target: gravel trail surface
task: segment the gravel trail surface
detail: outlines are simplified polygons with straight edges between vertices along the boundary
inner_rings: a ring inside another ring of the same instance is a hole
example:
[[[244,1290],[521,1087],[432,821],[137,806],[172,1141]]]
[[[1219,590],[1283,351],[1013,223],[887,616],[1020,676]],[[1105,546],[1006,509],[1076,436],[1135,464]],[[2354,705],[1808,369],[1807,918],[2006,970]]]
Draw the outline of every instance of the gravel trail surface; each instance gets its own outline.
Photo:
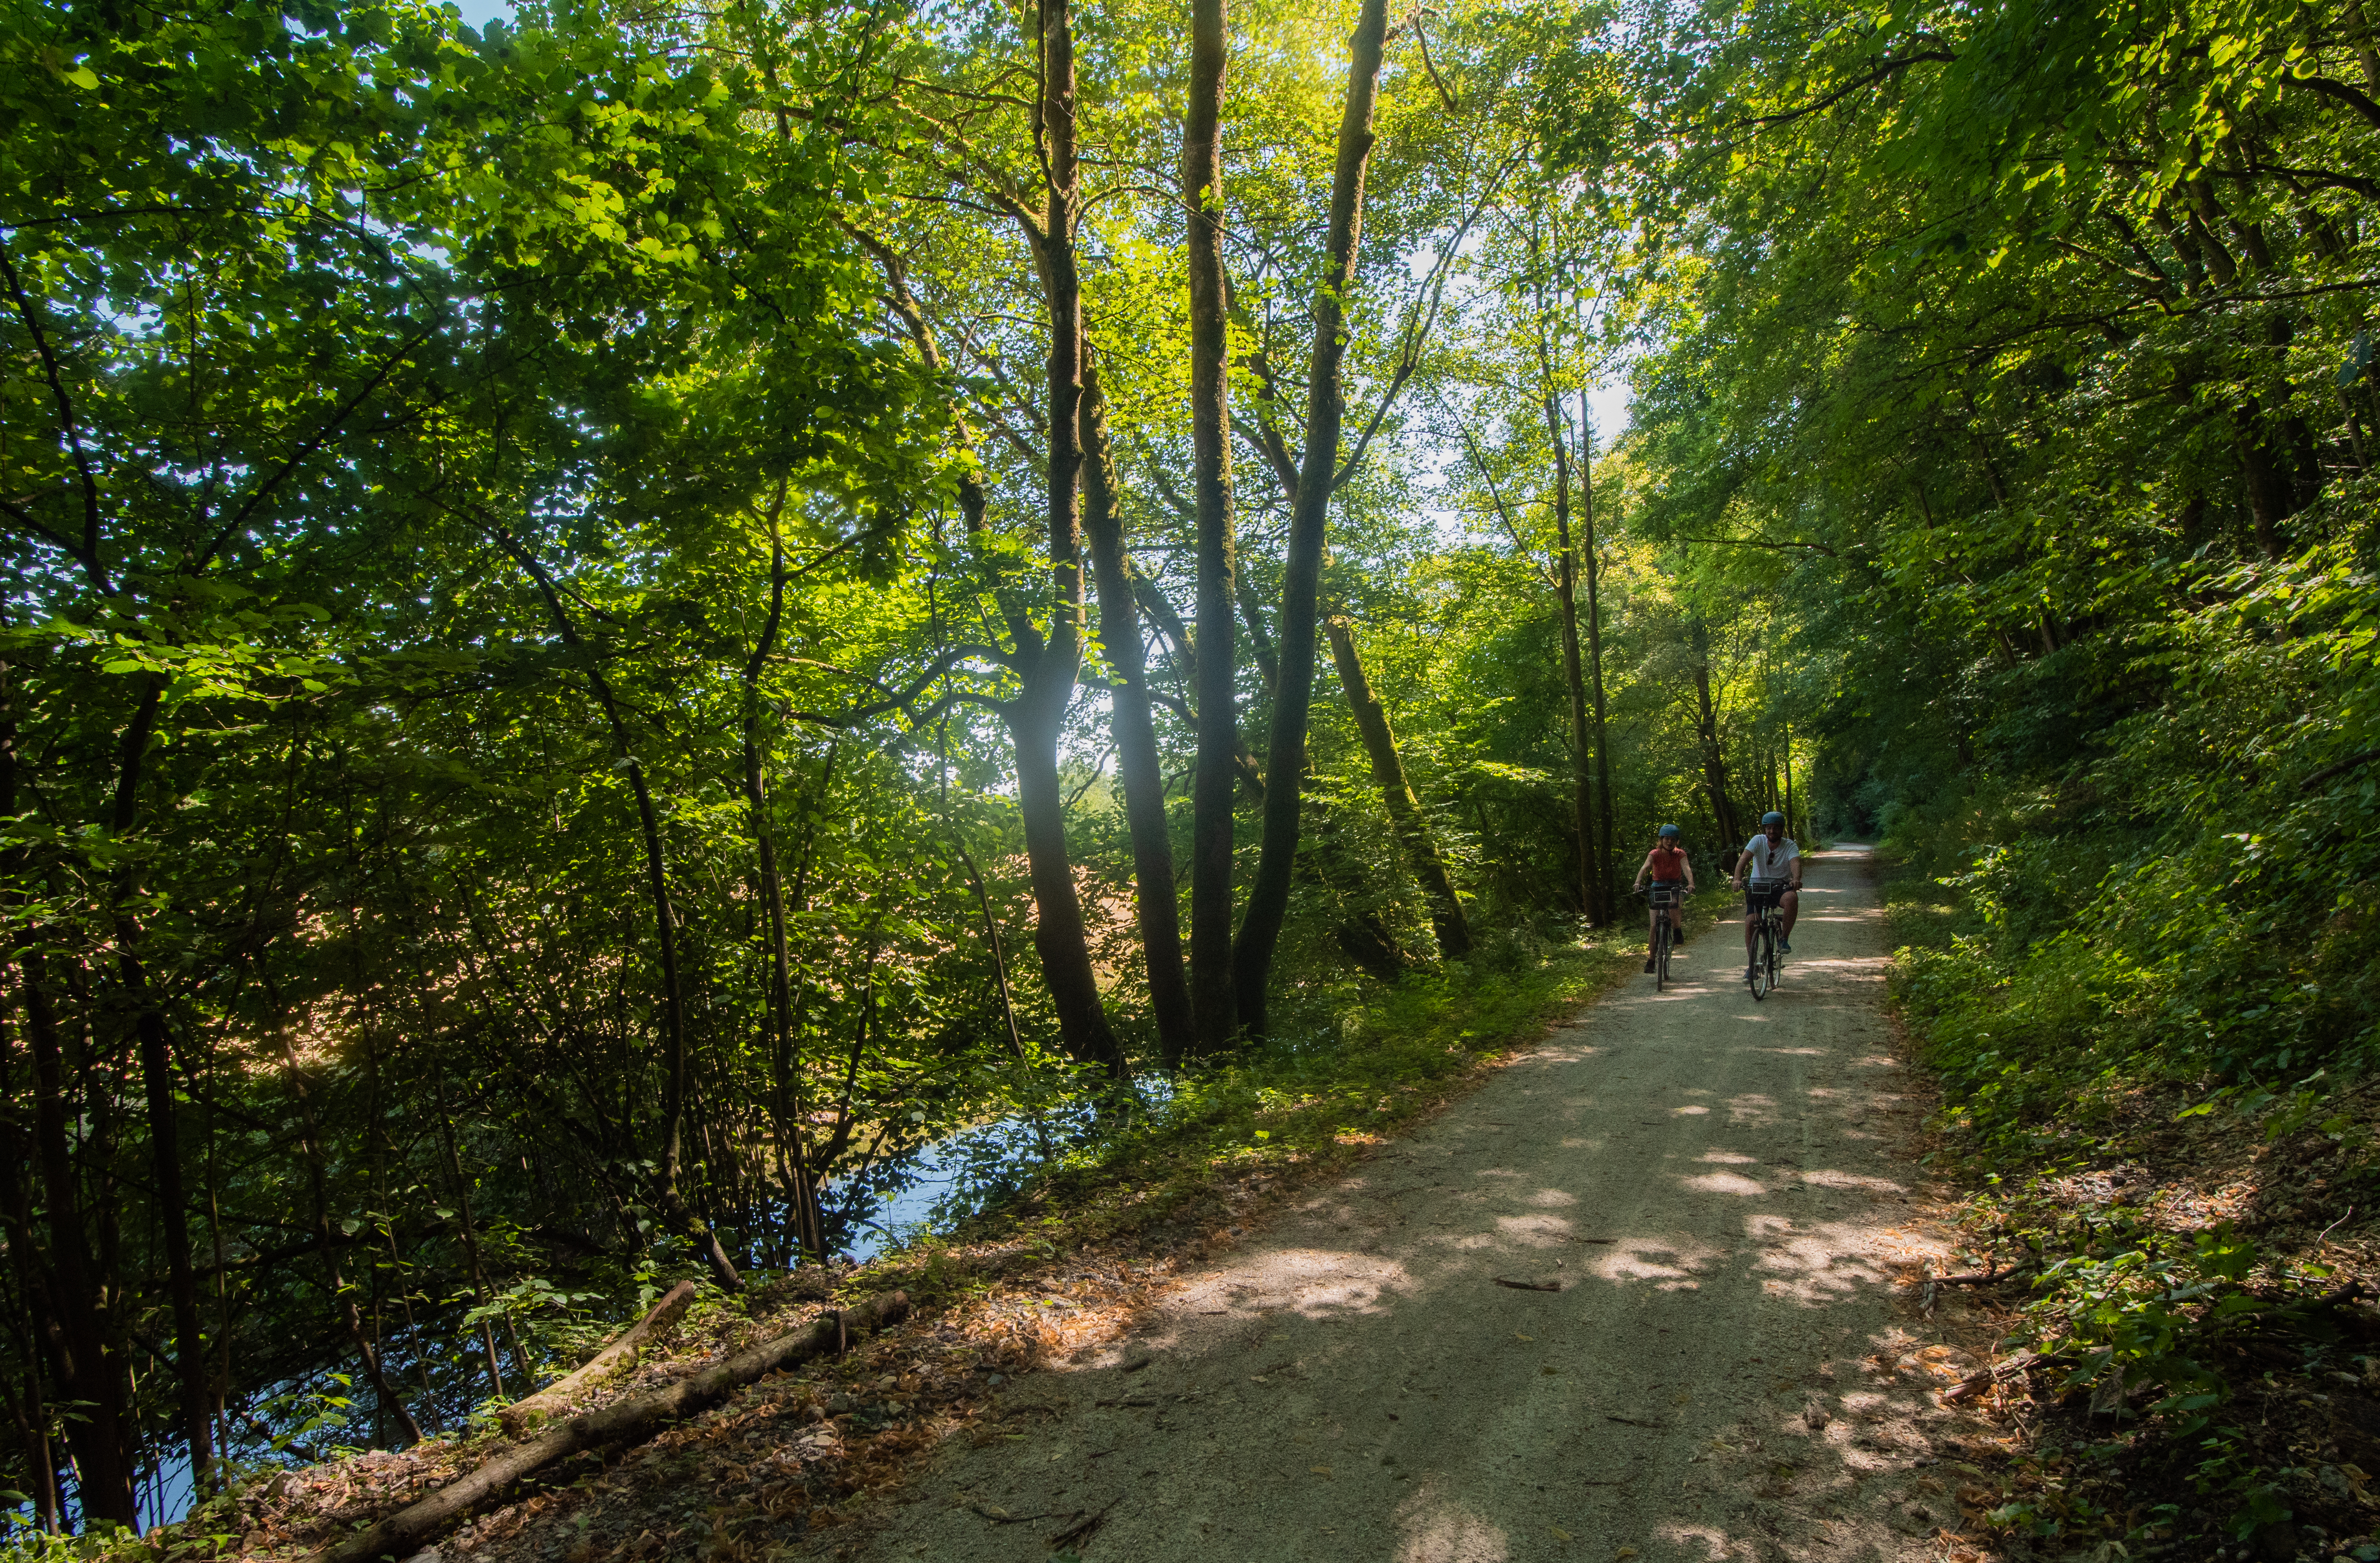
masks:
[[[1756,1006],[1742,984],[1740,929],[1725,924],[1682,951],[1666,994],[1646,979],[1593,1007],[1477,1090],[1184,1282],[1126,1338],[1018,1382],[1002,1399],[1002,1436],[974,1446],[953,1440],[871,1525],[827,1543],[869,1559],[1028,1560],[1071,1547],[1088,1560],[1338,1560],[1390,1563],[1913,1557],[1958,1552],[1960,1473],[1934,1452],[1961,1429],[1937,1392],[1973,1366],[1920,1312],[1919,1265],[1943,1251],[1923,1221],[1918,1169],[1904,1161],[1918,1117],[1880,1009],[1886,951],[1865,850],[1847,848],[1815,858],[1781,990]]]

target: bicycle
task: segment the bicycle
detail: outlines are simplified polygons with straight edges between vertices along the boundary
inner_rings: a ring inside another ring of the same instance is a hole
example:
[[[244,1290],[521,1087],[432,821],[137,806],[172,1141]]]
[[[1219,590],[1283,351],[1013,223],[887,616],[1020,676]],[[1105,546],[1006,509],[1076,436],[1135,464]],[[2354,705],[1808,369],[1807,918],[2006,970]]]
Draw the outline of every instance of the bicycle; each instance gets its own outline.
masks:
[[[1653,921],[1650,934],[1657,993],[1664,989],[1668,981],[1670,954],[1676,934],[1668,912],[1682,906],[1684,898],[1693,893],[1678,884],[1670,882],[1655,882],[1633,893],[1647,900]]]
[[[1755,923],[1751,964],[1745,979],[1756,1002],[1763,999],[1778,986],[1779,967],[1779,948],[1783,937],[1782,895],[1787,886],[1779,886],[1764,896]]]

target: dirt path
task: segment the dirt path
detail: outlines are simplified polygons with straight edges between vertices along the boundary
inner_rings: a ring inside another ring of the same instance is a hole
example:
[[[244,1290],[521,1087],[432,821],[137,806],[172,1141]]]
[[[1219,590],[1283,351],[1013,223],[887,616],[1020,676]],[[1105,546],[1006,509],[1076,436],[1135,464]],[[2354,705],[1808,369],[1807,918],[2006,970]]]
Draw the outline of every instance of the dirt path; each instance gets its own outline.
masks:
[[[856,1550],[868,1559],[1038,1560],[1062,1538],[1087,1558],[1480,1563],[1529,1559],[1850,1558],[1920,1557],[1957,1520],[1956,1475],[1932,1451],[1954,1422],[1934,1395],[1961,1359],[1932,1347],[1906,1276],[1939,1250],[1916,1222],[1917,1170],[1899,1159],[1916,1123],[1882,1016],[1882,923],[1862,849],[1816,859],[1781,991],[1757,1006],[1742,984],[1740,935],[1725,927],[1685,950],[1669,993],[1638,984],[1597,1006],[1475,1093],[1187,1282],[1129,1341],[1020,1382],[1002,1403],[1014,1436],[950,1450],[901,1494]],[[1560,1284],[1560,1291],[1511,1289],[1497,1279]]]

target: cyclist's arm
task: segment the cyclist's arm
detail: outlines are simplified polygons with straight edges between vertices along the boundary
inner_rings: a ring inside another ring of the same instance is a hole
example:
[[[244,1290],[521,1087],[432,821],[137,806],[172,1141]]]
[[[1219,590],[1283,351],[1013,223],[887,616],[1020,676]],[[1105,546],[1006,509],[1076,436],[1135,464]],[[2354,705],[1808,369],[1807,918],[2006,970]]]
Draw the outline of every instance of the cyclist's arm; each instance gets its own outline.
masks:
[[[1797,891],[1802,887],[1803,878],[1803,856],[1797,851],[1791,863],[1791,887]]]
[[[1649,851],[1640,866],[1632,887],[1632,891],[1642,888],[1650,871],[1651,854]]]
[[[1696,889],[1694,871],[1690,858],[1682,851],[1681,861],[1686,887],[1690,894]]]

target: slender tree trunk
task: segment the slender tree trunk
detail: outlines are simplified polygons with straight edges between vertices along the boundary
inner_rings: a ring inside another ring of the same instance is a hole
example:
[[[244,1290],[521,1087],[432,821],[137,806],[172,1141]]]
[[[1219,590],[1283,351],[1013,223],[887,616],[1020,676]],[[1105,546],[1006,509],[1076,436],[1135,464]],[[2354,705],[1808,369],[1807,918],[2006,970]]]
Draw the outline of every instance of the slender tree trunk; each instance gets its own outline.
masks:
[[[1587,600],[1587,658],[1593,705],[1598,825],[1597,900],[1601,922],[1609,922],[1616,914],[1614,875],[1610,868],[1616,846],[1599,615],[1599,561],[1592,485],[1593,439],[1585,390],[1579,395],[1582,418],[1581,479],[1583,546]]]
[[[1079,201],[1074,43],[1067,0],[1043,0],[1040,15],[1042,73],[1036,116],[1046,155],[1046,207],[1038,245],[1050,324],[1047,381],[1049,432],[1047,511],[1050,587],[1049,635],[1037,646],[1019,644],[1025,689],[1005,712],[1015,755],[1019,806],[1037,909],[1035,943],[1069,1056],[1123,1074],[1124,1056],[1107,1019],[1088,950],[1086,921],[1064,836],[1064,801],[1055,748],[1079,670],[1085,616],[1080,499],[1083,329],[1080,282],[1074,234]]]
[[[1172,843],[1164,804],[1164,780],[1154,732],[1142,639],[1101,392],[1095,368],[1086,372],[1083,400],[1085,521],[1099,596],[1101,637],[1118,680],[1111,691],[1111,726],[1135,861],[1137,912],[1160,1052],[1167,1068],[1177,1068],[1196,1044],[1191,1000],[1184,966]]]
[[[178,1127],[171,1069],[169,1041],[164,1019],[152,1000],[145,976],[128,943],[120,948],[118,962],[127,987],[143,1005],[136,1020],[151,1136],[152,1175],[157,1191],[156,1210],[168,1264],[170,1298],[176,1331],[175,1356],[183,1434],[189,1451],[196,1492],[206,1496],[212,1485],[212,1448],[207,1405],[207,1341],[200,1318],[178,1142]]]
[[[1386,29],[1386,0],[1365,0],[1354,34],[1330,205],[1325,274],[1315,298],[1316,329],[1308,379],[1305,444],[1287,539],[1281,613],[1278,619],[1279,664],[1270,723],[1260,856],[1234,950],[1235,992],[1242,1022],[1255,1035],[1265,1032],[1269,973],[1287,911],[1298,845],[1301,786],[1316,665],[1319,579],[1343,412],[1344,304],[1354,283],[1368,158],[1374,144],[1373,120]]]
[[[1370,763],[1371,772],[1413,869],[1427,896],[1441,955],[1459,960],[1468,956],[1472,947],[1470,930],[1451,877],[1404,772],[1385,709],[1372,691],[1346,618],[1335,616],[1324,621],[1337,671]]]
[[[476,1304],[484,1310],[489,1300],[469,1199],[469,1181],[460,1162],[450,1113],[445,1102],[443,1075],[438,1081],[441,1135],[455,1191],[468,1274]],[[492,1326],[483,1316],[479,1328],[493,1395],[500,1399],[509,1398],[503,1377]]]
[[[1559,398],[1549,395],[1546,400],[1546,413],[1556,462],[1555,509],[1558,545],[1556,584],[1560,607],[1569,719],[1573,751],[1572,813],[1578,851],[1576,887],[1580,914],[1591,922],[1600,922],[1597,886],[1604,879],[1593,812],[1592,760],[1594,750],[1588,717],[1588,699],[1577,611],[1578,560],[1571,526],[1571,465]]]
[[[823,1218],[808,1165],[795,1082],[798,1078],[785,900],[769,811],[766,780],[761,755],[759,678],[782,625],[786,570],[779,519],[784,493],[782,482],[776,504],[771,510],[771,601],[768,617],[744,669],[743,760],[746,797],[756,854],[762,927],[768,970],[767,1044],[771,1079],[769,1108],[775,1138],[782,1194],[790,1208],[798,1249],[814,1261],[824,1263]]]
[[[363,1329],[360,1313],[344,1283],[329,1213],[326,1162],[318,1116],[312,1105],[311,1093],[285,1025],[277,1028],[290,1086],[300,1107],[301,1152],[307,1166],[313,1210],[315,1237],[322,1249],[329,1289],[339,1322],[358,1356],[380,1408],[400,1423],[408,1442],[419,1443],[424,1435],[413,1415],[384,1375],[378,1352]]]
[[[1749,836],[1741,825],[1729,793],[1724,761],[1718,731],[1718,715],[1711,692],[1708,656],[1708,629],[1696,620],[1693,629],[1697,702],[1697,729],[1701,743],[1704,777],[1718,828],[1727,838],[1727,849],[1730,857]]]
[[[1237,1025],[1232,963],[1233,804],[1238,746],[1234,606],[1236,568],[1229,418],[1226,290],[1222,243],[1225,200],[1221,176],[1220,120],[1228,61],[1226,0],[1191,0],[1192,48],[1182,177],[1186,212],[1197,620],[1196,672],[1197,744],[1192,790],[1190,983],[1198,1051],[1211,1054],[1229,1048]]]
[[[501,540],[536,582],[565,646],[581,661],[589,687],[607,720],[619,762],[630,784],[639,822],[649,896],[657,924],[657,948],[662,977],[663,1098],[662,1158],[656,1191],[662,1210],[673,1226],[691,1239],[723,1290],[739,1291],[741,1278],[712,1227],[687,1206],[681,1191],[688,1063],[682,983],[676,946],[676,921],[669,890],[665,853],[648,783],[608,681],[577,633],[548,571],[524,543],[500,531]]]

